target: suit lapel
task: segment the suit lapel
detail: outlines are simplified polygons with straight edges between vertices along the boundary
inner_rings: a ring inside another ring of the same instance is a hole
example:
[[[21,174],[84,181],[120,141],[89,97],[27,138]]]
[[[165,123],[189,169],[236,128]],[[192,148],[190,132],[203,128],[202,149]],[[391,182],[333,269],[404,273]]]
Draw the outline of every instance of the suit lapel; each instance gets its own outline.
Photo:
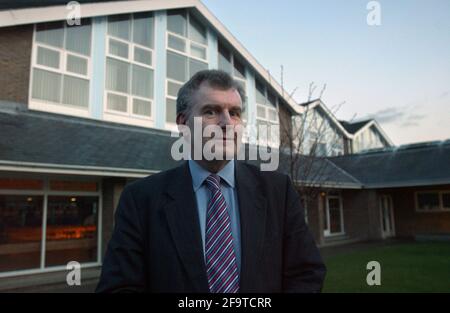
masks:
[[[241,265],[240,292],[250,292],[257,290],[258,278],[258,265],[262,252],[265,228],[266,220],[266,200],[258,184],[258,178],[242,163],[236,161],[236,182],[240,214],[241,234]]]
[[[209,291],[204,260],[201,235],[195,196],[192,185],[192,180],[187,161],[184,164],[176,169],[171,185],[167,191],[170,199],[165,208],[165,212],[171,234],[175,243],[177,251],[188,274],[197,292],[207,292]]]

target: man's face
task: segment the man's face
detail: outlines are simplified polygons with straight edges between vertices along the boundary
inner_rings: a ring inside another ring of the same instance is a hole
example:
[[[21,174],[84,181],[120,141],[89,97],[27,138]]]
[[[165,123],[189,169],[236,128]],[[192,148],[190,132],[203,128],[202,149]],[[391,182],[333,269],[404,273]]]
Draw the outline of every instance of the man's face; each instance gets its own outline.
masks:
[[[190,129],[192,138],[194,135],[194,118],[201,118],[201,124],[202,140],[201,149],[205,144],[214,145],[214,150],[225,159],[227,155],[235,156],[241,140],[240,132],[238,130],[242,125],[241,115],[242,113],[242,103],[240,95],[236,89],[221,90],[212,87],[207,83],[202,83],[198,91],[193,96],[193,104],[187,116],[182,116],[177,123],[187,125]],[[214,133],[208,134],[203,131],[210,125],[214,125],[222,130],[223,136]]]

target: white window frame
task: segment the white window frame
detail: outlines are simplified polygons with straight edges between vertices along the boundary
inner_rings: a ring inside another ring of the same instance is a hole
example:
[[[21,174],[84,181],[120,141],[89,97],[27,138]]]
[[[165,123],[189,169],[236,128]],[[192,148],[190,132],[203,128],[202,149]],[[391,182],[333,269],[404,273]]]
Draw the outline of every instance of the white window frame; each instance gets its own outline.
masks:
[[[264,90],[264,95],[266,102],[264,104],[256,102],[256,122],[260,121],[266,124],[275,125],[280,126],[279,118],[278,103],[277,97],[275,95],[275,107],[270,103],[268,99],[268,95],[267,86],[263,84]],[[259,134],[257,135],[258,140],[257,141],[259,145],[267,146],[274,148],[279,148],[280,143],[280,139],[279,128],[278,130],[278,140],[274,140],[271,138],[266,142],[265,140],[261,140]],[[265,111],[265,117],[261,117],[258,115],[258,111],[259,107]],[[276,120],[269,119],[269,111],[275,114]],[[254,88],[256,89],[256,79]],[[259,133],[258,125],[257,130]]]
[[[64,76],[69,76],[83,79],[88,81],[89,87],[88,101],[90,101],[90,94],[92,90],[93,71],[92,67],[93,33],[93,25],[91,21],[90,55],[85,55],[65,49],[65,47],[67,36],[67,23],[61,20],[64,30],[63,44],[62,47],[56,47],[36,41],[37,31],[37,24],[33,25],[31,60],[28,98],[29,108],[33,110],[45,111],[54,113],[58,113],[84,117],[89,117],[91,112],[91,103],[87,102],[87,107],[83,108],[62,102],[63,94],[63,84]],[[34,68],[52,72],[61,75],[60,102],[58,103],[46,100],[33,98],[32,94],[33,90],[34,78],[33,76]],[[39,46],[40,47],[58,52],[60,57],[58,69],[40,64],[37,63],[38,51]],[[78,73],[67,71],[67,61],[68,55],[71,55],[82,58],[87,60],[87,75],[82,75]]]
[[[449,212],[450,208],[448,208],[444,207],[443,198],[443,194],[450,194],[450,190],[426,190],[422,191],[417,191],[414,193],[415,207],[415,212],[420,213],[430,213]],[[425,194],[427,193],[431,193],[438,194],[439,202],[439,209],[425,210],[419,208],[419,202],[418,198],[419,194]]]
[[[40,264],[39,268],[33,268],[29,269],[0,272],[0,278],[26,275],[59,271],[66,271],[66,265],[49,266],[45,267],[46,242],[48,199],[49,196],[91,196],[98,197],[98,206],[97,243],[97,260],[93,262],[89,262],[81,263],[81,268],[97,267],[102,265],[102,223],[103,201],[102,192],[103,188],[101,179],[84,178],[76,179],[67,176],[55,177],[50,176],[45,178],[39,177],[25,177],[28,179],[38,179],[43,181],[44,188],[40,190],[6,189],[0,189],[0,195],[18,195],[43,196],[42,209],[41,244],[40,255]],[[69,191],[55,191],[50,189],[50,180],[70,181],[96,182],[99,189],[95,192]],[[16,179],[20,176],[14,177],[6,177]]]
[[[153,89],[155,92],[155,70],[156,58],[155,47],[152,48],[135,43],[131,39],[127,40],[111,35],[110,35],[107,30],[105,38],[105,78],[103,96],[103,108],[105,115],[105,119],[110,121],[121,122],[129,124],[136,124],[148,127],[153,125],[155,117],[155,96],[153,93],[153,98],[148,98],[137,96],[132,94],[132,66],[135,65],[147,68],[153,70]],[[130,87],[130,92],[126,93],[107,89],[106,84],[106,78],[107,63],[108,57],[120,61],[125,62],[129,64],[129,78],[128,82]],[[107,98],[108,94],[113,94],[125,97],[127,98],[127,112],[109,109],[107,106]],[[127,45],[128,47],[128,58],[124,58],[110,53],[110,39],[114,40]],[[150,102],[150,116],[146,116],[133,113],[133,99],[137,99],[143,101]],[[139,62],[134,60],[135,47],[145,50],[151,53],[151,65]],[[130,36],[133,37],[133,24],[134,18],[133,14],[128,14],[130,22]],[[153,31],[155,34],[155,25],[153,25]],[[109,20],[106,21],[108,27]],[[155,18],[153,15],[153,21]]]
[[[325,215],[328,222],[328,229],[324,230],[324,236],[327,237],[340,236],[345,234],[344,220],[343,203],[343,199],[341,194],[337,195],[331,195],[327,194],[326,198],[325,211]],[[329,199],[337,199],[339,200],[340,212],[341,232],[333,233],[331,233],[331,224],[329,210]]]
[[[191,59],[204,63],[209,67],[208,56],[208,50],[209,48],[207,44],[203,44],[193,40],[189,38],[190,21],[190,17],[191,13],[186,10],[186,37],[176,33],[166,30],[166,44],[165,42],[166,54],[168,50],[173,53],[181,55],[187,58],[187,76],[189,76],[190,69],[189,68],[189,59]],[[165,105],[164,109],[166,113],[165,124],[165,128],[172,131],[178,131],[177,123],[167,122],[167,103],[166,99],[168,98],[174,100],[178,98],[168,94],[168,82],[171,81],[171,82],[183,85],[187,82],[178,81],[172,78],[168,78],[166,74],[166,78],[165,87],[166,85],[165,94]],[[169,47],[169,36],[173,36],[185,41],[186,45],[186,51],[184,52]],[[191,54],[191,44],[197,45],[205,49],[205,59],[199,58]]]
[[[180,81],[175,80],[167,77],[166,79],[165,94],[165,99],[170,99],[176,101],[177,99],[177,97],[172,95],[169,95],[168,90],[168,86],[169,82],[175,83],[183,85],[184,83]],[[166,123],[166,128],[172,131],[179,132],[178,128],[176,123],[167,122],[167,116],[166,116],[165,125]],[[167,115],[167,111],[166,109],[167,107],[167,101],[165,100],[166,107],[164,109],[166,112]]]

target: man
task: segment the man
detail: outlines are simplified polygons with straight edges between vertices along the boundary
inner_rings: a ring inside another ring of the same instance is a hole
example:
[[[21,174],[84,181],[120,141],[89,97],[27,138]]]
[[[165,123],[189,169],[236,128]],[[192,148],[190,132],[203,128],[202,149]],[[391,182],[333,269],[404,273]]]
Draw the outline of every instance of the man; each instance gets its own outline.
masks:
[[[241,124],[243,90],[227,73],[215,70],[209,70],[196,73],[179,91],[177,102],[177,123],[181,129],[187,126],[194,135],[195,122],[199,120],[202,130],[214,125],[225,131],[223,136],[203,134],[200,147],[213,143],[217,158],[210,160],[201,152],[198,161],[193,158],[179,167],[151,176],[128,185],[123,192],[115,215],[115,228],[107,250],[97,291],[102,292],[134,291],[141,292],[209,292],[215,293],[250,292],[320,292],[326,271],[318,250],[304,220],[304,212],[297,194],[288,176],[274,172],[264,172],[253,166],[222,157],[238,147],[237,129]],[[191,157],[196,153],[194,145],[195,136],[187,136],[191,142]]]

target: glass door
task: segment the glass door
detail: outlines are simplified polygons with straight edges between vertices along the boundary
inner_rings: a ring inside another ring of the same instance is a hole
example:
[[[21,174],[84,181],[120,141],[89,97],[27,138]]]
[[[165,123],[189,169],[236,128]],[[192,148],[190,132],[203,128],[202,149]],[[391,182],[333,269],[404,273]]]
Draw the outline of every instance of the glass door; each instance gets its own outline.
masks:
[[[344,233],[343,214],[342,201],[340,196],[327,196],[326,201],[326,208],[324,216],[324,235],[327,236],[343,234]]]
[[[395,230],[392,199],[390,195],[382,195],[380,198],[380,212],[381,220],[382,234],[383,238],[385,238],[395,236]]]

